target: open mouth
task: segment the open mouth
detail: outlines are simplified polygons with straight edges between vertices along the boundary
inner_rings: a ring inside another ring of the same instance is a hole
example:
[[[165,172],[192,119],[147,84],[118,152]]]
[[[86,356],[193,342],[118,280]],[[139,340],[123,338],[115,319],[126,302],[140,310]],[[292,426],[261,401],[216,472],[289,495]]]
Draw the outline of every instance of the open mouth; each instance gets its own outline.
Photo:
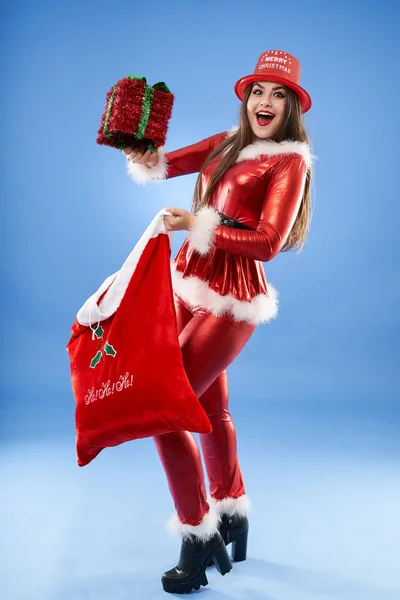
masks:
[[[270,124],[275,117],[276,116],[272,114],[267,112],[259,111],[261,112],[256,113],[256,119],[259,126],[265,126]]]

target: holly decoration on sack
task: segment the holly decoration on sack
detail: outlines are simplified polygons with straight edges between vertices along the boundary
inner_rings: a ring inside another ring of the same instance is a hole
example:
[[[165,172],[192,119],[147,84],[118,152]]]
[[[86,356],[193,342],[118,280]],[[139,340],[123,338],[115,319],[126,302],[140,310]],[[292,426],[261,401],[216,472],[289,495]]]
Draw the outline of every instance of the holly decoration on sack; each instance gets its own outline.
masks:
[[[100,361],[104,352],[107,356],[115,357],[117,352],[113,346],[106,341],[104,345],[101,349],[97,351],[96,355],[93,358],[90,363],[90,368],[95,368]],[[101,339],[103,335],[104,331],[102,327],[98,326],[96,330],[94,330],[94,335],[98,338],[96,339]]]

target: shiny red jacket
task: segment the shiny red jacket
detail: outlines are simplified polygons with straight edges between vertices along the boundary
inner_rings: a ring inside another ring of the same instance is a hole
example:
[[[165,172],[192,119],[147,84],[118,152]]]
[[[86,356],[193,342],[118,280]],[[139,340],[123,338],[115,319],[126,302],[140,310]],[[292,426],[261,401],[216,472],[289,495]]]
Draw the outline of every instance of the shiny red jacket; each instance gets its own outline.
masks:
[[[309,146],[305,143],[289,141],[278,143],[266,140],[253,143],[242,150],[235,164],[228,171],[219,183],[207,207],[200,208],[196,216],[194,225],[171,264],[174,291],[193,307],[204,306],[217,316],[229,312],[236,320],[257,323],[267,322],[276,316],[278,303],[277,292],[271,284],[267,284],[262,263],[271,260],[282,248],[295,221],[303,195],[307,169],[311,166],[312,158]],[[149,179],[163,179],[199,172],[207,156],[230,134],[226,132],[205,139],[196,144],[165,154],[161,151],[158,165],[152,169],[128,162],[128,171],[136,182],[143,183]],[[253,230],[238,229],[225,226],[220,222],[220,213],[251,228]],[[217,158],[208,165],[203,174],[203,190],[221,158]]]

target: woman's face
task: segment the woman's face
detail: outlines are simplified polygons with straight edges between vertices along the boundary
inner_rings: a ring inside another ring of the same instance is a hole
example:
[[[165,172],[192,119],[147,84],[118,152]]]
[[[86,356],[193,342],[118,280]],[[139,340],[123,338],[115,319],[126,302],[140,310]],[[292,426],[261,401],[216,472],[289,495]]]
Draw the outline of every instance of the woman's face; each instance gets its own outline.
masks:
[[[260,139],[267,139],[272,137],[278,131],[283,120],[287,98],[287,93],[285,87],[279,83],[267,81],[263,81],[254,83],[247,103],[247,114],[253,132],[256,137]]]

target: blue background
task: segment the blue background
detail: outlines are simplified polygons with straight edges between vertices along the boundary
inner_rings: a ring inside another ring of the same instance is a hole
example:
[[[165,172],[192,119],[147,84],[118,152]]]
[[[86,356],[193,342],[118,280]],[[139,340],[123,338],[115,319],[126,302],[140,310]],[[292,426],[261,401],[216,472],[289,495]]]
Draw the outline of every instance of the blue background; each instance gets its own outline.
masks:
[[[291,1],[249,4],[236,1],[71,2],[16,2],[2,6],[2,163],[1,194],[3,198],[1,460],[3,489],[1,511],[8,551],[3,566],[8,599],[32,599],[164,597],[157,578],[175,563],[179,546],[161,531],[173,505],[151,440],[143,440],[105,451],[86,469],[76,468],[74,442],[74,406],[65,347],[77,310],[108,275],[118,270],[151,219],[165,205],[190,208],[195,175],[171,180],[159,186],[136,187],[125,172],[125,160],[118,151],[94,143],[108,88],[129,73],[146,76],[149,82],[165,81],[176,96],[166,147],[174,150],[237,124],[239,104],[232,87],[238,78],[252,72],[260,53],[270,48],[294,53],[302,65],[302,85],[310,92],[314,105],[304,119],[316,159],[312,196],[315,207],[309,238],[302,253],[281,254],[265,267],[267,277],[280,292],[280,315],[273,323],[260,327],[229,370],[231,411],[238,429],[240,455],[248,492],[253,501],[254,529],[248,560],[223,579],[211,572],[207,596],[280,600],[323,598],[391,600],[400,597],[400,578],[395,566],[399,551],[399,328],[398,223],[400,216],[397,191],[398,51],[399,9],[397,3]],[[174,234],[174,254],[186,234]]]

